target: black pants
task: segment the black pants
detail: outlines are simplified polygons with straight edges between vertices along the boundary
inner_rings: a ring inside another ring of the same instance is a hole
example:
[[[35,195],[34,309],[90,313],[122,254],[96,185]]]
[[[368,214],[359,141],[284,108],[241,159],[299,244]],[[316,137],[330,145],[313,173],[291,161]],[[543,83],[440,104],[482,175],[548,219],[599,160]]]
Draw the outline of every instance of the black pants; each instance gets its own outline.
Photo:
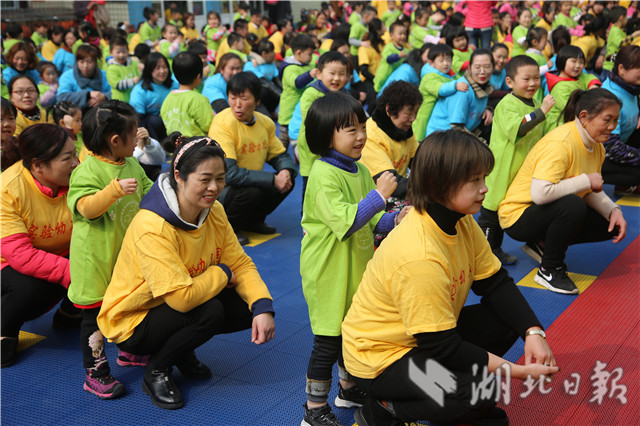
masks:
[[[167,136],[165,126],[160,116],[148,114],[144,115],[139,114],[139,127],[143,127],[147,129],[149,133],[150,137],[162,143]]]
[[[80,334],[81,342],[81,348],[83,359],[83,367],[86,369],[92,369],[92,373],[93,377],[110,375],[110,368],[106,358],[104,347],[104,338],[97,324],[97,317],[100,311],[100,307],[91,309],[83,309],[82,314],[81,330]]]
[[[485,208],[481,207],[478,219],[478,223],[485,235],[490,245],[492,250],[501,248],[504,236],[504,232],[500,225],[498,215],[496,211],[492,211]]]
[[[472,384],[478,385],[482,378],[483,366],[479,366],[477,374],[472,374],[471,365],[468,371],[451,371],[456,377],[457,389],[454,393],[445,394],[444,403],[442,407],[422,390],[409,376],[409,366],[412,362],[424,371],[427,359],[427,353],[419,348],[414,348],[402,358],[391,365],[374,379],[353,378],[358,387],[370,393],[370,398],[364,409],[365,417],[373,421],[375,425],[390,424],[389,420],[376,415],[380,410],[377,400],[389,401],[398,417],[405,422],[420,420],[441,423],[467,423],[485,416],[495,405],[495,396],[488,400],[478,400],[476,404],[471,405],[472,391]],[[457,329],[463,340],[475,344],[496,355],[501,356],[511,347],[518,337],[515,331],[500,319],[488,308],[479,304],[464,307],[458,320]]]
[[[63,308],[67,307],[66,313],[73,313],[75,309],[71,303],[66,297],[66,289],[61,285],[19,273],[10,266],[7,266],[0,271],[1,293],[1,336],[17,338],[20,330],[24,323],[39,317],[53,308],[64,297]]]
[[[214,335],[234,332],[250,328],[252,324],[252,315],[247,305],[233,289],[224,289],[220,294],[188,312],[184,313],[179,312],[164,304],[150,310],[144,319],[136,328],[132,336],[117,345],[124,351],[140,355],[151,355],[147,368],[147,372],[156,369],[167,369],[179,362],[182,357],[187,356],[196,348],[208,341]]]
[[[605,183],[623,186],[635,186],[640,185],[640,166],[636,166],[619,164],[605,158],[602,168],[602,176]]]
[[[533,242],[544,241],[544,248],[541,266],[546,269],[552,269],[562,266],[569,245],[583,243],[605,241],[613,238],[618,231],[608,232],[609,222],[586,204],[581,197],[571,194],[544,205],[533,204],[527,208],[515,224],[505,230],[510,237],[518,241]]]
[[[341,336],[329,336],[315,335],[313,349],[309,360],[307,372],[307,378],[314,380],[330,380],[332,377],[332,371],[333,365],[337,362],[340,367],[344,368],[344,363],[342,353],[342,340]]]
[[[241,229],[245,226],[255,223],[263,223],[268,215],[274,211],[278,206],[289,194],[293,190],[294,184],[291,189],[285,193],[281,193],[273,187],[269,188],[250,186],[244,187],[228,186],[222,200],[222,203],[229,220],[234,229]]]

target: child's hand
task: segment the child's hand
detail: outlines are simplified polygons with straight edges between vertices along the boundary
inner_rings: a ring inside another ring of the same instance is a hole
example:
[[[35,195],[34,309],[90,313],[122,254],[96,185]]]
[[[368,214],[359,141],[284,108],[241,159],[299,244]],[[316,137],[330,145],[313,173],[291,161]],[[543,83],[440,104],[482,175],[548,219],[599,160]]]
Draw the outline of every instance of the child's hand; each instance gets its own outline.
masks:
[[[587,175],[588,179],[589,178],[591,189],[594,192],[601,192],[603,188],[603,179],[600,173],[595,172]]]
[[[400,224],[400,223],[404,218],[412,207],[410,206],[406,206],[397,214],[396,219],[396,225]]]
[[[310,76],[315,79],[317,74],[318,70],[319,69],[315,68],[311,70],[310,71]]]
[[[462,92],[466,92],[468,89],[468,85],[464,82],[460,81],[458,82],[457,82],[455,86],[456,90]]]
[[[203,75],[207,76],[208,74],[209,76],[210,70],[211,70],[209,65],[206,65],[203,70]]]
[[[258,64],[257,60],[255,58],[251,60],[252,64],[254,68],[257,68]]]
[[[484,124],[487,125],[491,124],[493,119],[493,111],[492,113],[489,109],[485,109],[484,113],[483,111],[482,119],[484,120]]]
[[[136,76],[133,78],[134,84],[137,84],[140,80],[140,76]]]
[[[367,94],[365,93],[367,92],[359,92],[359,99],[360,103],[364,103],[366,99]]]
[[[547,66],[550,70],[553,66],[554,65],[552,60],[550,60],[547,62]]]
[[[544,97],[541,107],[541,109],[544,113],[546,115],[555,104],[555,100],[553,96],[550,94]]]
[[[382,195],[385,200],[393,193],[397,186],[397,181],[395,176],[390,171],[386,171],[377,179],[376,186],[376,190]]]
[[[638,31],[633,32],[631,35],[632,38],[635,38],[640,37],[640,30],[636,30]]]
[[[403,51],[399,53],[399,57],[402,58],[406,57],[407,55],[408,54],[404,51]]]
[[[137,187],[137,180],[134,178],[130,178],[126,179],[119,179],[118,182],[125,193],[127,195],[133,194],[136,191]]]
[[[139,127],[137,130],[136,138],[137,142],[137,146],[141,149],[150,144],[149,134],[147,129],[143,127]]]

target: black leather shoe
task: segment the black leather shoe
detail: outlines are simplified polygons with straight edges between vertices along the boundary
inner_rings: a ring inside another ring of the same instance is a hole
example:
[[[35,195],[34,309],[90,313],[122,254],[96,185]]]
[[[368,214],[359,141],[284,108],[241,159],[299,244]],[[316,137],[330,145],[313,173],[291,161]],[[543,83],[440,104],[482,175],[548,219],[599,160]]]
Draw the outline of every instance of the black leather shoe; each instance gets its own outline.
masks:
[[[205,379],[211,377],[212,374],[209,368],[204,364],[198,360],[193,350],[189,355],[186,356],[177,363],[176,364],[177,368],[178,368],[184,377],[195,379]]]
[[[241,245],[246,245],[250,242],[248,237],[242,233],[238,231],[235,231],[235,234],[238,240]]]
[[[260,223],[256,222],[255,223],[251,223],[246,226],[243,228],[244,230],[260,234],[273,234],[276,232],[276,228],[268,225],[264,222]]]
[[[177,409],[183,407],[184,403],[180,392],[173,380],[171,374],[171,369],[167,370],[153,370],[144,374],[143,381],[143,391],[150,396],[153,404],[164,409]]]

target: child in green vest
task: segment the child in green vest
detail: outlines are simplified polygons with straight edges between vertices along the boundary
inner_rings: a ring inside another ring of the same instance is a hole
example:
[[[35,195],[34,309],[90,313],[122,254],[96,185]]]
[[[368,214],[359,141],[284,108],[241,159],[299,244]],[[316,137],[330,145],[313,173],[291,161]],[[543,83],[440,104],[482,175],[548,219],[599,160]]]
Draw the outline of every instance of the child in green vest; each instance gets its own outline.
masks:
[[[541,104],[533,97],[540,87],[540,72],[537,62],[529,56],[520,55],[511,59],[506,66],[506,83],[513,91],[502,99],[495,109],[490,148],[495,158],[495,166],[486,179],[486,184],[489,190],[485,197],[478,222],[489,242],[493,252],[503,264],[513,264],[517,261],[516,257],[504,252],[501,247],[504,233],[499,224],[497,212],[499,203],[503,200],[510,185],[531,148],[544,136],[544,126],[545,116],[553,106],[555,101],[552,95],[547,95]]]
[[[564,26],[571,29],[575,28],[577,26],[577,22],[570,15],[572,4],[570,1],[564,1],[560,3],[560,11],[555,17],[553,21],[553,30],[559,26]]]
[[[112,88],[112,99],[120,100],[128,103],[133,86],[140,81],[140,71],[139,62],[129,57],[128,44],[125,38],[118,36],[114,36],[110,43],[110,49],[111,57],[108,61],[106,72],[107,80]]]
[[[42,21],[36,21],[34,24],[34,31],[31,35],[32,40],[36,46],[38,51],[40,51],[43,45],[48,41],[47,32],[47,25]]]
[[[469,62],[471,57],[472,52],[468,47],[469,37],[464,27],[455,27],[446,35],[446,44],[450,46],[453,52],[452,65],[452,69],[456,74],[460,75],[464,74],[461,70],[465,62]]]
[[[412,49],[420,49],[425,42],[426,35],[435,35],[433,30],[430,29],[427,25],[429,18],[428,8],[420,7],[415,12],[415,22],[411,24],[409,39],[409,43]]]
[[[162,36],[161,29],[158,23],[160,16],[159,12],[154,7],[145,7],[143,11],[143,15],[146,21],[139,27],[140,41],[151,46],[157,46]]]
[[[532,15],[529,9],[520,9],[517,14],[518,24],[512,31],[513,47],[510,56],[513,57],[524,54],[527,47],[527,35],[532,23]]]
[[[278,122],[280,135],[279,137],[286,149],[289,145],[290,141],[288,133],[288,126],[293,114],[296,105],[299,101],[305,88],[316,76],[317,70],[310,64],[315,47],[314,41],[308,35],[298,35],[292,40],[291,45],[293,55],[285,58],[280,67],[280,75],[282,83],[282,93],[280,97]]]
[[[544,92],[543,88],[546,83],[545,75],[553,65],[553,62],[547,59],[542,52],[547,44],[548,35],[547,31],[539,27],[536,27],[529,29],[525,43],[527,47],[525,54],[535,60],[540,69],[540,75],[542,80],[542,84],[534,97],[541,104],[544,96]]]
[[[229,45],[229,49],[227,53],[233,53],[239,56],[244,64],[247,60],[247,55],[243,52],[244,42],[244,37],[237,33],[232,33],[227,36],[227,41]]]
[[[207,15],[207,25],[202,30],[202,35],[207,43],[208,55],[208,59],[212,60],[216,58],[216,53],[220,45],[220,44],[226,33],[226,28],[220,25],[221,23],[220,15],[214,11],[210,11]]]
[[[389,27],[395,22],[402,12],[397,8],[395,0],[387,2],[387,9],[382,15],[381,19],[387,28]]]
[[[173,59],[179,52],[187,50],[183,42],[183,36],[175,25],[171,24],[166,24],[162,29],[162,39],[159,43],[159,50],[168,60],[171,66]]]
[[[389,29],[391,40],[392,42],[388,44],[383,48],[381,61],[374,79],[374,90],[379,93],[384,84],[393,71],[399,67],[403,62],[409,51],[405,46],[407,38],[406,26],[399,22],[394,22]]]
[[[199,56],[192,52],[181,52],[175,57],[172,69],[174,74],[180,85],[178,90],[171,91],[162,104],[160,115],[165,125],[167,135],[179,130],[183,136],[190,137],[208,134],[213,118],[213,111],[207,97],[194,90],[201,84],[203,71],[203,63]]]
[[[361,19],[356,22],[351,26],[349,34],[349,40],[351,55],[353,56],[357,56],[359,46],[369,47],[369,43],[366,41],[362,41],[364,34],[368,32],[367,27],[371,20],[377,17],[377,11],[375,7],[368,5],[362,9]]]
[[[455,74],[451,73],[451,67],[453,51],[447,44],[439,44],[429,49],[428,58],[428,63],[425,70],[426,72],[422,78],[420,84],[419,89],[423,99],[412,127],[416,140],[421,141],[426,135],[426,128],[434,106],[438,98],[450,96],[458,91],[466,92],[469,86],[463,82],[454,80]]]
[[[610,71],[613,69],[614,61],[610,58],[614,55],[624,46],[631,43],[633,39],[640,36],[640,30],[635,31],[633,34],[627,37],[625,30],[627,23],[627,9],[622,6],[614,6],[609,12],[608,16],[612,24],[607,37],[606,48],[606,60],[603,65],[604,70]]]

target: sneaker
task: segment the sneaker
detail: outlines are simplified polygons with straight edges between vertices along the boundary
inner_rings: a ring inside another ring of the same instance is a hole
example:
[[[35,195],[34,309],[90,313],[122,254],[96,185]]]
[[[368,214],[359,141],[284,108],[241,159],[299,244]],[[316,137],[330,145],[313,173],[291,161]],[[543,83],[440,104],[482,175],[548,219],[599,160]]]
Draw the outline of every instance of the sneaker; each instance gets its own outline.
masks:
[[[546,270],[540,266],[534,280],[537,283],[554,292],[565,294],[578,294],[579,290],[568,275],[564,265],[552,270]]]
[[[90,373],[87,371],[84,386],[84,390],[94,394],[102,399],[115,399],[125,394],[125,386],[117,380],[110,374],[99,377],[92,377]]]
[[[520,248],[539,264],[542,262],[543,249],[538,243],[532,242],[528,242]]]
[[[355,422],[353,426],[367,426],[371,424],[365,419],[362,406],[356,410],[354,414],[354,418]]]
[[[303,405],[305,412],[304,418],[301,423],[301,426],[343,426],[337,419],[332,411],[330,406],[326,404],[320,407],[313,409],[308,409],[306,403]]]
[[[493,250],[493,254],[498,258],[503,265],[512,265],[516,263],[518,259],[514,256],[509,254],[502,250],[503,249],[499,247]]]
[[[368,398],[368,394],[360,389],[356,386],[351,387],[347,390],[343,389],[342,385],[339,383],[339,390],[338,395],[334,401],[336,406],[340,408],[353,408],[360,407],[365,404]]]
[[[126,352],[120,349],[117,359],[117,364],[122,367],[143,366],[147,366],[150,356],[151,355],[138,355]]]
[[[614,195],[621,196],[640,196],[640,186],[622,186],[616,185],[614,191]]]

